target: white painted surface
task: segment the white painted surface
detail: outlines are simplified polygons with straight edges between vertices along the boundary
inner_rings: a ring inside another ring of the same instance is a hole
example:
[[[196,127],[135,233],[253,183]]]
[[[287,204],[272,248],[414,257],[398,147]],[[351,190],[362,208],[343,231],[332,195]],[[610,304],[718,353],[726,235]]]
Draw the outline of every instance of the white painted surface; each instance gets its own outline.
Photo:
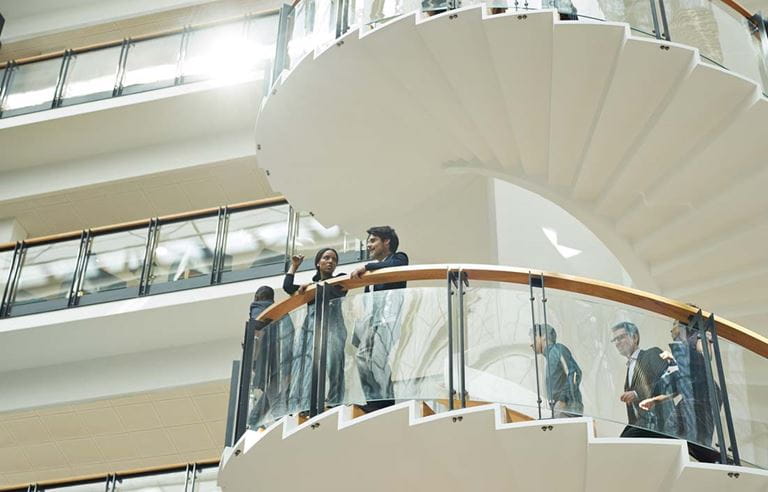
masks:
[[[10,217],[8,218],[0,218],[0,243],[18,241],[26,238],[27,234],[25,230],[21,225],[16,218]]]
[[[219,486],[226,492],[245,490],[300,490],[331,483],[334,490],[360,490],[383,491],[406,488],[410,490],[507,490],[610,491],[703,490],[764,491],[768,485],[768,472],[738,467],[692,463],[688,460],[684,442],[675,440],[602,438],[594,435],[592,418],[505,423],[501,405],[488,405],[423,417],[417,402],[406,402],[353,420],[347,407],[337,407],[299,425],[290,417],[277,422],[264,432],[248,431],[235,446],[233,452],[225,452],[219,474]],[[729,477],[728,472],[739,472],[739,479]]]

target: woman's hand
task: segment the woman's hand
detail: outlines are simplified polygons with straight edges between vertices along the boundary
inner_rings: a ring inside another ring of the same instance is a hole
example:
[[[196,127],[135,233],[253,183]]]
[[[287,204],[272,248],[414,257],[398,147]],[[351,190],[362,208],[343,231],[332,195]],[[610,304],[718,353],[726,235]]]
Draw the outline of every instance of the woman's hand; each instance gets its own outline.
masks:
[[[639,408],[645,411],[649,411],[656,405],[657,401],[655,398],[649,398],[644,400],[639,403]]]
[[[289,273],[296,273],[296,272],[303,261],[304,259],[304,255],[296,255],[292,256],[291,260],[291,264],[289,269]]]

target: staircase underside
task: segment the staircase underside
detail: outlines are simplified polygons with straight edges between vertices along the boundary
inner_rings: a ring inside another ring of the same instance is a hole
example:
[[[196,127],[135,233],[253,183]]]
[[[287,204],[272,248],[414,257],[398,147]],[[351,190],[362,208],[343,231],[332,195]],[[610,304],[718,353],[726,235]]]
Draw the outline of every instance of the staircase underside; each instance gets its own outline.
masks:
[[[502,178],[548,198],[581,220],[613,251],[639,287],[703,306],[765,335],[768,324],[768,170],[764,149],[768,130],[768,103],[754,82],[702,61],[696,49],[653,39],[633,37],[625,24],[557,21],[553,12],[511,13],[488,17],[479,6],[425,19],[407,16],[374,30],[348,32],[337,44],[307,56],[278,82],[262,108],[256,132],[259,166],[270,171],[270,182],[298,208],[313,211],[322,222],[338,223],[350,231],[361,231],[371,224],[388,223],[407,228],[409,251],[430,253],[434,261],[493,261],[491,250],[472,258],[440,253],[435,237],[481,234],[491,206],[482,183],[490,177]]]
[[[584,418],[506,423],[504,407],[492,404],[423,417],[421,404],[411,401],[378,412],[353,419],[351,407],[337,407],[299,425],[293,417],[284,418],[262,432],[247,431],[234,448],[225,451],[218,482],[224,491],[297,490],[379,491],[404,490],[499,490],[614,491],[763,491],[768,490],[768,472],[747,468],[689,462],[684,441],[660,439],[627,439],[595,437],[594,426],[603,424]]]

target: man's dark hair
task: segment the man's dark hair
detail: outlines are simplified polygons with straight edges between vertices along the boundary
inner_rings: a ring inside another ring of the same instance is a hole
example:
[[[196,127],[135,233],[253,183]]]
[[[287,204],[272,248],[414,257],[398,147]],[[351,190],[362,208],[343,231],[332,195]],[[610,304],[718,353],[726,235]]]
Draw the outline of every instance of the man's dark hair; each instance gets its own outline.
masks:
[[[384,241],[389,239],[389,248],[391,253],[396,252],[399,246],[399,239],[395,231],[392,227],[388,226],[375,226],[370,228],[365,232],[370,236],[374,236],[379,238]]]
[[[614,325],[611,329],[614,332],[619,330],[623,328],[630,337],[636,338],[636,339],[639,344],[640,338],[639,329],[634,323],[626,321]]]
[[[548,324],[536,324],[535,326],[534,333],[535,335],[545,339],[548,346],[556,343],[557,337],[557,333],[554,327]]]
[[[274,301],[274,291],[272,287],[266,286],[262,286],[257,289],[254,297],[254,301]]]

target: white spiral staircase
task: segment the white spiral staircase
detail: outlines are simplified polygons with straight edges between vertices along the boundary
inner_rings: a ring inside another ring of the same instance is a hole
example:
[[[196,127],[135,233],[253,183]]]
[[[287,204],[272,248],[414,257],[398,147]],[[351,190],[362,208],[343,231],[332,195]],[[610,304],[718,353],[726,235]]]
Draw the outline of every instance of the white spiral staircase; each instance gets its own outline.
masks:
[[[218,484],[225,492],[275,490],[389,491],[394,490],[500,491],[504,490],[582,492],[620,491],[627,492],[670,491],[682,492],[768,491],[768,472],[740,467],[696,463],[689,461],[684,441],[660,439],[628,439],[597,437],[601,426],[616,426],[586,418],[562,419],[539,421],[517,421],[500,405],[487,405],[431,415],[424,405],[411,401],[354,419],[352,407],[338,407],[300,424],[292,416],[282,419],[264,431],[247,431],[237,444],[224,453]]]
[[[335,44],[293,62],[293,70],[284,73],[265,102],[256,127],[259,165],[269,171],[271,184],[300,209],[312,210],[322,222],[339,224],[356,233],[371,224],[392,223],[408,240],[408,252],[435,261],[495,261],[493,250],[466,257],[451,253],[442,258],[438,238],[461,242],[480,237],[476,245],[490,241],[480,225],[488,221],[487,177],[498,177],[543,195],[576,216],[611,249],[640,287],[699,305],[763,334],[768,330],[768,173],[766,150],[768,139],[768,102],[754,82],[704,62],[693,47],[633,36],[625,24],[582,21],[562,22],[550,11],[488,15],[478,6],[423,19],[410,15],[376,29],[349,32]]]

